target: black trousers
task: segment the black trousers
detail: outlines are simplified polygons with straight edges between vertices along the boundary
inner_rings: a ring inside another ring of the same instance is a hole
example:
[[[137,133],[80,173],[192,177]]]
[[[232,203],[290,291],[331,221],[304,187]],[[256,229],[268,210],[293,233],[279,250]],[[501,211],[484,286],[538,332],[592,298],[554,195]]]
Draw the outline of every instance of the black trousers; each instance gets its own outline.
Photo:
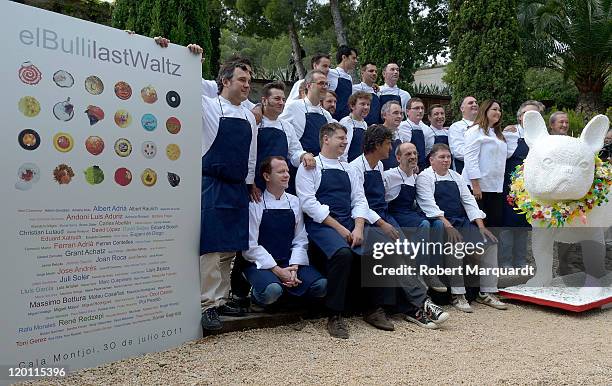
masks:
[[[503,193],[489,192],[482,192],[482,199],[476,201],[480,209],[485,212],[486,216],[484,222],[487,227],[501,227],[503,219],[502,215],[504,202],[504,197]]]

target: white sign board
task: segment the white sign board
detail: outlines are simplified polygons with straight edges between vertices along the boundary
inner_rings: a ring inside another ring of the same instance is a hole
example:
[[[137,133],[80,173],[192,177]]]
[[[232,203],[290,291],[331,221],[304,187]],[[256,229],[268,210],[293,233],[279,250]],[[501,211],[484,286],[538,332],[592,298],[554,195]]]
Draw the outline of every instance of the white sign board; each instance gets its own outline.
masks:
[[[200,60],[184,47],[173,45],[165,49],[156,45],[152,39],[11,2],[1,2],[0,13],[3,49],[0,71],[2,90],[0,144],[2,156],[0,189],[2,221],[0,225],[1,266],[0,275],[2,323],[0,334],[0,365],[40,367],[68,366],[72,370],[170,347],[200,337],[200,311],[198,267],[201,175]]]

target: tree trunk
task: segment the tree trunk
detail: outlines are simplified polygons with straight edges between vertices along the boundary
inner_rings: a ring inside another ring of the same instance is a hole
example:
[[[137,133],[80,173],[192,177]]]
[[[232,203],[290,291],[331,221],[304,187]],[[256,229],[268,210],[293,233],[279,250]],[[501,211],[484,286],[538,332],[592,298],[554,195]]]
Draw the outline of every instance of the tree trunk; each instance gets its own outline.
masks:
[[[338,0],[330,0],[330,5],[332,17],[333,19],[335,32],[337,40],[339,46],[344,45],[348,45],[345,31],[338,3]]]
[[[300,79],[304,78],[306,74],[305,68],[302,62],[302,49],[300,44],[298,35],[293,22],[290,22],[288,26],[288,31],[292,46],[292,57]]]
[[[579,91],[578,101],[577,102],[576,111],[584,114],[589,119],[596,115],[601,113],[605,114],[605,107],[602,100],[603,87],[604,83],[603,79],[593,79],[589,77],[583,81],[575,80],[575,84]]]

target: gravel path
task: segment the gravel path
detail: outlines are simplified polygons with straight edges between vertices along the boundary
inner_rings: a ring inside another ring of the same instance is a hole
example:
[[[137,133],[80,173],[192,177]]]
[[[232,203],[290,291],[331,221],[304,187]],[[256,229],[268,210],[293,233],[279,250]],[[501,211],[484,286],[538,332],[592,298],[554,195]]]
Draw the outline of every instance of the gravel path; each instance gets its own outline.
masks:
[[[92,369],[83,370],[60,382],[28,383],[39,385],[59,384],[66,385],[156,384],[161,385],[188,384],[343,384],[539,384],[569,384],[612,385],[612,310],[598,310],[577,314],[538,307],[514,302],[507,311],[498,311],[475,303],[475,314],[466,314],[450,309],[451,319],[439,330],[426,330],[399,319],[395,320],[396,332],[377,331],[357,317],[350,320],[351,339],[344,341],[328,337],[323,319],[274,328],[231,333],[184,344],[176,349],[112,363]]]

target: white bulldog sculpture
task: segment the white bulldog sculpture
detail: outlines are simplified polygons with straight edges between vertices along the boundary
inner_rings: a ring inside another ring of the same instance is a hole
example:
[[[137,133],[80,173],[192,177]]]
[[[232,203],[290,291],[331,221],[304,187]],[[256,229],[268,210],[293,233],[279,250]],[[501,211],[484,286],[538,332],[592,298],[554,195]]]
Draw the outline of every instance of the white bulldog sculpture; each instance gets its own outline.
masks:
[[[524,162],[524,186],[530,197],[539,202],[553,202],[582,199],[592,187],[595,169],[595,155],[603,147],[603,140],[609,126],[609,119],[603,115],[596,116],[587,124],[579,138],[559,135],[549,135],[543,118],[538,112],[528,111],[524,117],[525,139],[530,149],[529,153]],[[612,203],[604,202],[600,206],[596,206],[582,219],[574,218],[562,227],[549,227],[549,223],[539,219],[532,220],[533,229],[532,238],[532,249],[537,268],[535,276],[527,282],[527,286],[542,287],[549,286],[552,280],[553,250],[554,241],[569,243],[581,242],[583,249],[583,257],[587,275],[585,286],[599,287],[599,277],[605,276],[605,249],[604,230],[612,225]],[[608,192],[608,196],[612,202],[612,194]]]

